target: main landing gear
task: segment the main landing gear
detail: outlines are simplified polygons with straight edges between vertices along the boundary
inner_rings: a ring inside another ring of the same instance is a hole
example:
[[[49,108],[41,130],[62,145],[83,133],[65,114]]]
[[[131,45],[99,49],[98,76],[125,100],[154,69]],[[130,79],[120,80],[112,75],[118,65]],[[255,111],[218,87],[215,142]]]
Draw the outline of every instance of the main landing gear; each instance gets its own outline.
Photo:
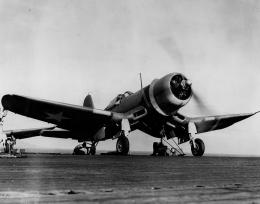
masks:
[[[189,136],[191,148],[191,153],[192,151],[193,156],[199,157],[203,155],[205,151],[205,147],[204,143],[201,139],[197,138],[194,138],[194,136],[197,132],[197,130],[195,124],[192,122],[191,121],[188,125]]]
[[[190,141],[191,147],[191,151],[193,155],[193,156],[197,156],[198,157],[203,155],[205,151],[205,147],[204,143],[201,139],[197,138],[192,141]]]
[[[127,137],[125,136],[123,132],[122,131],[121,136],[118,137],[116,145],[116,150],[118,154],[123,155],[128,155],[129,151],[129,141]]]
[[[121,155],[128,155],[129,151],[129,141],[127,137],[131,131],[129,121],[126,119],[122,119],[121,124],[121,131],[117,140],[116,147],[116,154]]]

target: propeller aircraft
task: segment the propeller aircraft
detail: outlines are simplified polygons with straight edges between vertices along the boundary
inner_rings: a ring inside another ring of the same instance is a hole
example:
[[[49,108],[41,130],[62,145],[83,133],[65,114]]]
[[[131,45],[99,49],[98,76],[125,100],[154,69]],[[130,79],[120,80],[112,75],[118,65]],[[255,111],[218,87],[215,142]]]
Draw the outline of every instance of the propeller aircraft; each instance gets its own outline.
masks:
[[[133,93],[129,91],[118,95],[112,100],[104,110],[94,108],[94,106],[91,95],[87,95],[82,106],[75,105],[39,99],[18,95],[4,95],[1,102],[4,110],[53,124],[53,127],[33,129],[6,131],[7,138],[21,139],[41,135],[41,136],[61,138],[71,138],[76,140],[80,143],[87,144],[82,146],[91,150],[86,153],[95,155],[98,142],[110,139],[117,139],[116,148],[117,155],[128,155],[130,148],[128,137],[130,132],[138,129],[156,138],[161,138],[160,142],[153,145],[155,155],[161,154],[166,155],[166,148],[159,149],[166,146],[162,142],[174,138],[177,142],[177,146],[188,141],[191,147],[191,151],[194,156],[203,156],[205,149],[204,142],[199,138],[195,138],[196,134],[222,129],[256,114],[256,113],[221,115],[197,117],[189,117],[179,113],[180,109],[187,104],[192,97],[199,103],[202,103],[198,96],[192,91],[192,82],[180,73],[171,73],[159,79],[155,79],[148,85]]]

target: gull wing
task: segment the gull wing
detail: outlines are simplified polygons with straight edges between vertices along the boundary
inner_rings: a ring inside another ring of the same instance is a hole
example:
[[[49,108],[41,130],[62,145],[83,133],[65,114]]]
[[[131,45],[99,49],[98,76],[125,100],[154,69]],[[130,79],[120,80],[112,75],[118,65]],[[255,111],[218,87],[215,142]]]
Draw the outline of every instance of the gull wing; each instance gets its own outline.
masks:
[[[58,127],[63,129],[72,131],[77,132],[84,132],[90,135],[96,133],[104,124],[122,120],[123,118],[127,118],[124,114],[107,111],[86,107],[57,102],[38,99],[17,95],[5,95],[2,99],[2,105],[4,109],[21,115],[36,119],[50,123],[54,124]]]
[[[256,113],[235,114],[224,115],[212,116],[203,117],[189,118],[188,120],[189,122],[193,122],[195,124],[197,131],[197,133],[201,133],[205,132],[212,131],[225,128],[230,126],[238,122],[254,115],[259,112],[254,112]]]

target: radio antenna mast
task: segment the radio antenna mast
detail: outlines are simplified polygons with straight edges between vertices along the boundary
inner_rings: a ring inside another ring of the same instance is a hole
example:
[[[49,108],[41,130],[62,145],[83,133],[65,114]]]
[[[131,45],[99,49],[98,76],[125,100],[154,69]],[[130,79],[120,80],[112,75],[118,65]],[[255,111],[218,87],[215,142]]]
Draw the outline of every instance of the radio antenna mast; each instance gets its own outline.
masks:
[[[143,89],[142,79],[142,75],[140,71],[139,75],[140,77],[140,81],[141,89]]]
[[[150,107],[150,104],[149,104],[147,99],[143,88],[142,77],[142,73],[141,72],[139,73],[140,81],[142,96],[143,98],[148,107]]]

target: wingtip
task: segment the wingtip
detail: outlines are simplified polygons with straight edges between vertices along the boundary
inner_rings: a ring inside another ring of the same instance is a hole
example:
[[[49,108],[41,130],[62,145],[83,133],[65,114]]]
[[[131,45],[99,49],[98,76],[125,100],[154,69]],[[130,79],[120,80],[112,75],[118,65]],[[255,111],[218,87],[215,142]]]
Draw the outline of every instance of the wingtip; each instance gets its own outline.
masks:
[[[11,99],[11,95],[9,94],[7,94],[3,96],[1,100],[2,105],[5,110],[7,110],[9,108],[9,104]]]

